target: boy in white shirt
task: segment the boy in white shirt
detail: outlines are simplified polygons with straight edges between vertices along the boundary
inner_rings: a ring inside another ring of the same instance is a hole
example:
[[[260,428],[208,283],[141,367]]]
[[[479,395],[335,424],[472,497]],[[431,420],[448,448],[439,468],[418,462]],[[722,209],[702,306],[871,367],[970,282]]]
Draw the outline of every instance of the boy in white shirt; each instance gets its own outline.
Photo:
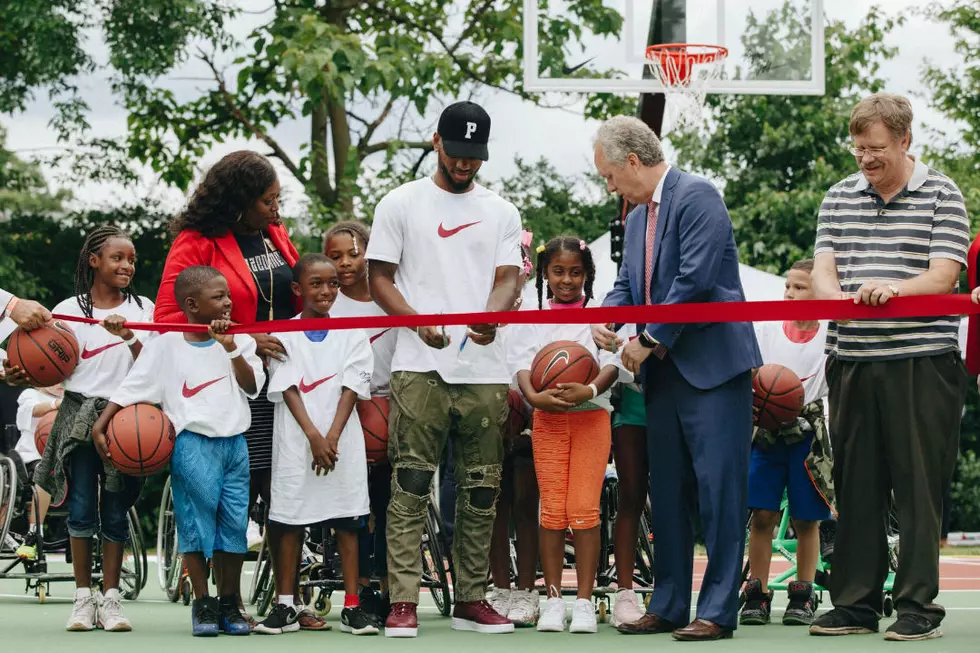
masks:
[[[244,435],[251,422],[248,399],[256,397],[266,378],[253,337],[228,335],[232,303],[226,279],[215,268],[194,265],[181,272],[174,284],[175,295],[191,324],[208,324],[208,332],[168,333],[149,341],[133,368],[113,396],[93,429],[93,439],[101,456],[108,457],[105,430],[112,417],[125,406],[140,403],[160,404],[178,433],[171,460],[172,485],[179,551],[188,567],[195,596],[192,612],[193,636],[217,636],[219,632],[234,635],[250,635],[250,628],[238,608],[237,594],[247,542],[246,538],[249,480],[249,459]],[[219,599],[208,596],[208,559],[212,559],[219,584]]]
[[[16,425],[21,435],[14,448],[24,465],[25,478],[24,487],[30,486],[35,468],[41,457],[35,442],[35,432],[41,418],[58,410],[63,392],[60,385],[47,388],[27,388],[18,396],[17,404]],[[15,553],[19,558],[27,560],[36,560],[38,541],[43,532],[43,525],[52,497],[43,489],[35,485],[35,495],[38,505],[34,506],[32,501],[28,509],[27,516],[29,531]]]
[[[789,603],[782,620],[784,625],[808,625],[813,621],[816,603],[813,585],[819,553],[819,522],[830,518],[833,499],[830,471],[830,444],[825,425],[824,402],[828,392],[824,369],[826,361],[824,350],[827,330],[827,322],[801,321],[755,323],[757,337],[764,362],[782,365],[793,371],[802,381],[805,395],[803,412],[797,422],[776,432],[755,428],[749,475],[749,506],[753,510],[749,542],[749,577],[744,590],[745,604],[739,617],[742,625],[760,625],[769,623],[773,591],[767,588],[771,560],[773,532],[781,517],[780,507],[784,491],[788,493],[788,507],[797,539],[797,579],[788,586]],[[786,300],[813,300],[810,277],[814,261],[804,260],[793,264],[787,275],[784,296]]]

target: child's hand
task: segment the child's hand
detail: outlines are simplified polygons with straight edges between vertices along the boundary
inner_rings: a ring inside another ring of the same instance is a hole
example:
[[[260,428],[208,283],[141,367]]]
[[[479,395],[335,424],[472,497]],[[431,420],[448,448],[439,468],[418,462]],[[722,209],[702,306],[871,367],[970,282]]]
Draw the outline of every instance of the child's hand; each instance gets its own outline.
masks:
[[[125,326],[125,318],[119,314],[114,314],[107,317],[101,322],[101,326],[110,333],[124,340],[128,340],[132,338],[134,334],[130,329]]]
[[[2,362],[3,371],[2,376],[4,382],[11,386],[18,387],[30,386],[28,374],[18,366],[12,365],[8,359],[4,359]]]
[[[92,436],[93,438],[93,443],[98,454],[105,463],[111,460],[111,456],[109,450],[106,436],[103,428],[97,423],[93,428]]]
[[[564,412],[575,405],[560,397],[561,391],[557,389],[549,389],[540,393],[536,393],[528,397],[528,401],[534,408],[548,412]]]
[[[577,406],[593,398],[592,390],[589,386],[578,383],[559,383],[557,387],[559,391],[558,397],[572,405]]]
[[[339,459],[339,444],[340,432],[329,431],[327,434],[325,441],[329,449],[332,462],[334,467]]]
[[[225,348],[226,351],[231,352],[235,350],[235,345],[234,336],[226,332],[234,324],[231,320],[215,320],[210,324],[208,332],[211,337]]]
[[[327,444],[326,438],[322,437],[319,433],[312,432],[307,434],[313,458],[312,468],[316,473],[317,477],[328,472],[333,468],[333,463],[330,457],[330,450]]]

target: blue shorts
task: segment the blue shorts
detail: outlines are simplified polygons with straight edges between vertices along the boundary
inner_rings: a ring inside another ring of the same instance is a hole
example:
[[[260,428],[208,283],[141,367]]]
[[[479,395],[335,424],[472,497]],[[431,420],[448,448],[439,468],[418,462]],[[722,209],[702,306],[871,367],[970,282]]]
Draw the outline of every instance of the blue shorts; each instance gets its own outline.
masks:
[[[813,435],[802,441],[788,446],[782,439],[765,448],[758,445],[752,447],[749,475],[749,508],[779,512],[784,491],[788,493],[789,513],[792,518],[804,521],[821,521],[831,518],[830,510],[814,486],[805,465],[805,461],[809,453]]]
[[[248,515],[250,476],[248,448],[244,435],[215,438],[203,436],[186,430],[177,435],[171,460],[171,479],[179,554],[201,552],[210,559],[216,550],[231,553],[245,554],[248,548],[246,534]]]

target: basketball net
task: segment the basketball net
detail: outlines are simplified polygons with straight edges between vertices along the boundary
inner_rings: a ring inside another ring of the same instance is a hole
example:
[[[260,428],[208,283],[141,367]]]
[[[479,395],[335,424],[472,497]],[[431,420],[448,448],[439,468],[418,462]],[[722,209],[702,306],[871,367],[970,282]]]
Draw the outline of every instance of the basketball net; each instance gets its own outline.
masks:
[[[647,66],[653,77],[659,81],[666,96],[665,117],[672,128],[694,127],[701,125],[707,89],[710,82],[720,77],[728,52],[724,46],[695,44],[661,44],[648,47],[646,51]]]

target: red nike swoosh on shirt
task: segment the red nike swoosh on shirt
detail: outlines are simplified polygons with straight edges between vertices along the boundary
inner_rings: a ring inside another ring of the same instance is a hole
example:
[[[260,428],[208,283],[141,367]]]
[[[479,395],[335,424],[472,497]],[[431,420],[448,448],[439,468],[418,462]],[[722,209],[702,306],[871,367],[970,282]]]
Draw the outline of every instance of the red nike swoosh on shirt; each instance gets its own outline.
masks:
[[[480,223],[482,221],[478,221],[474,222],[461,225],[452,229],[447,229],[440,223],[438,230],[438,235],[443,238],[448,238],[463,230],[464,229]]]
[[[369,338],[369,343],[373,343],[382,336],[386,333],[392,329],[388,328],[380,332]]]
[[[227,375],[204,383],[193,388],[189,388],[185,380],[182,391],[183,398],[192,398],[206,388],[221,381],[227,377]]]
[[[82,360],[88,360],[110,349],[119,345],[124,344],[123,341],[118,341],[89,351],[85,346],[80,356]]]
[[[304,394],[308,393],[312,391],[322,384],[336,376],[336,374],[334,374],[309,384],[305,384],[303,377],[298,386],[299,390]]]
[[[815,374],[800,379],[801,383],[813,378],[814,378]]]

